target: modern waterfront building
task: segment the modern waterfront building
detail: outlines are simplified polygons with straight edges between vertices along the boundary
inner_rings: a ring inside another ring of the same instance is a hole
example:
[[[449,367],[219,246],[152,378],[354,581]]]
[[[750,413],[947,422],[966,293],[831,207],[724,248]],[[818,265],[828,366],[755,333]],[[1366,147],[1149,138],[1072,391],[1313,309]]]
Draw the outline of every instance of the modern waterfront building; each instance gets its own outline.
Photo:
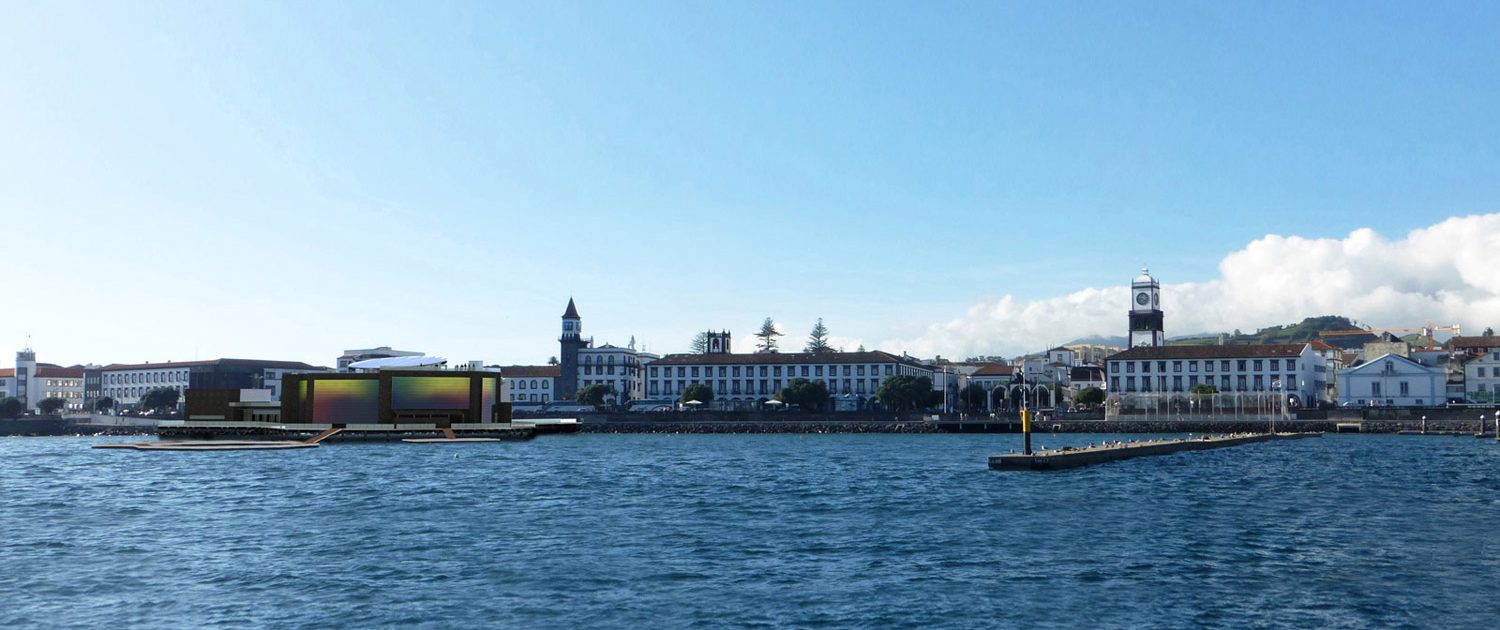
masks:
[[[823,383],[833,397],[858,407],[868,404],[884,379],[900,375],[934,377],[934,369],[908,356],[899,356],[880,351],[829,353],[767,353],[739,354],[726,352],[694,354],[672,354],[646,364],[647,398],[678,399],[690,385],[697,383],[707,384],[714,392],[716,401],[745,402],[763,402],[771,399],[794,379],[800,378]]]
[[[492,423],[497,421],[499,375],[491,371],[473,371],[381,370],[367,373],[296,373],[283,376],[286,387],[280,406],[280,422],[291,424],[358,425],[389,424],[431,424],[440,428],[460,424]]]
[[[111,364],[100,369],[102,394],[114,399],[118,408],[131,408],[139,403],[141,396],[153,389],[165,387],[176,390],[181,395],[189,389],[268,389],[272,400],[278,400],[283,391],[282,380],[286,375],[328,371],[328,369],[300,362],[238,359],[215,359],[217,360],[131,364]]]
[[[493,371],[382,368],[374,371],[286,374],[282,400],[273,402],[265,389],[188,389],[183,419],[158,422],[158,435],[166,437],[279,437],[318,444],[325,440],[440,441],[459,439],[526,439],[540,432],[576,432],[576,420],[530,421],[519,425],[511,421],[510,405],[497,401],[500,376]]]
[[[1343,369],[1338,373],[1340,406],[1436,406],[1446,403],[1447,370],[1440,366],[1427,366],[1406,357],[1393,353],[1388,353],[1355,367]]]

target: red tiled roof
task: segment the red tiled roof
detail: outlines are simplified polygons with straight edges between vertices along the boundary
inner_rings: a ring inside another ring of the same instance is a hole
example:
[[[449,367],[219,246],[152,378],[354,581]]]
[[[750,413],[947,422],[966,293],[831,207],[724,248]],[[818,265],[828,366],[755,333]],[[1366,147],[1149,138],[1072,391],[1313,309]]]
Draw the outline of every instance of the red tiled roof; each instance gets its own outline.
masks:
[[[925,366],[912,359],[906,359],[881,351],[861,352],[811,353],[766,353],[744,354],[717,353],[699,354],[672,354],[651,362],[651,366],[691,365],[782,364],[818,364],[899,363],[931,369],[931,366]]]
[[[1495,348],[1500,347],[1500,336],[1455,336],[1450,341],[1451,347],[1458,349],[1481,348]]]
[[[1319,351],[1337,350],[1337,348],[1319,339],[1316,339],[1309,342],[1313,349]]]
[[[102,368],[102,371],[109,371],[159,369],[212,366],[238,366],[308,370],[319,370],[326,369],[301,362],[266,360],[222,358],[213,360],[132,364],[111,364]]]
[[[80,366],[71,367],[67,368],[51,366],[37,366],[36,373],[36,377],[67,378],[83,378],[84,374],[84,369]]]
[[[1108,357],[1107,361],[1154,359],[1227,359],[1249,357],[1297,357],[1307,345],[1305,342],[1285,344],[1233,345],[1217,346],[1181,346],[1135,347]]]
[[[1104,381],[1104,372],[1103,368],[1094,366],[1076,366],[1071,368],[1070,373],[1070,379],[1076,381]]]
[[[581,319],[574,303],[574,300],[570,297],[567,307],[563,316],[563,318],[574,319]]]
[[[980,368],[969,376],[974,377],[1014,376],[1016,367],[1008,365],[990,364]]]
[[[13,377],[15,374],[15,370],[12,368],[0,368],[0,377]]]
[[[560,366],[545,365],[541,366],[503,366],[499,368],[502,378],[554,378],[561,377]]]

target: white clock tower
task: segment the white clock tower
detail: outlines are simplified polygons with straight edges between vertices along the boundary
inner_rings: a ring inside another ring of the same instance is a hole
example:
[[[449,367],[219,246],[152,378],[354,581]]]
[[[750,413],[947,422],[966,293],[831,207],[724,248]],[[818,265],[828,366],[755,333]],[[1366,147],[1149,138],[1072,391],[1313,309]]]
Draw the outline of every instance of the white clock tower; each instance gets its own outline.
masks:
[[[1131,295],[1132,302],[1129,317],[1129,343],[1131,347],[1159,347],[1165,345],[1163,326],[1163,315],[1159,299],[1160,285],[1149,273],[1148,269],[1142,268],[1142,274],[1133,281]]]

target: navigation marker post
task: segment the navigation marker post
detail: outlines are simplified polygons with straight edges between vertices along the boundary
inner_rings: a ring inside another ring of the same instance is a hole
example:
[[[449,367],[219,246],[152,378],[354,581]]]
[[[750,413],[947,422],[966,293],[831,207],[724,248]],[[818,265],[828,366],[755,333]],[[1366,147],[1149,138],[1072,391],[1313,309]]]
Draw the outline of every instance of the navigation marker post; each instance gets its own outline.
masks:
[[[1031,438],[1031,422],[1029,409],[1023,406],[1020,412],[1024,441],[1023,454],[1028,455],[1032,455]]]

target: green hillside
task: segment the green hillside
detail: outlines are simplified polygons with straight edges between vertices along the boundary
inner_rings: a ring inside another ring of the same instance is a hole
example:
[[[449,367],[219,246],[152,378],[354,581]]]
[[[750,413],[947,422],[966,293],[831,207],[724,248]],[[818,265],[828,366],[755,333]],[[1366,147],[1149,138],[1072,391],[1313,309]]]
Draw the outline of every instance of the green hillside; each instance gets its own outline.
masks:
[[[1226,345],[1297,343],[1308,342],[1320,338],[1319,333],[1323,331],[1348,330],[1361,328],[1346,316],[1331,316],[1309,317],[1296,324],[1270,326],[1251,333],[1244,333],[1238,330],[1218,336],[1208,336],[1170,340],[1168,345],[1218,345],[1222,336]],[[1362,347],[1365,343],[1377,340],[1376,334],[1327,337],[1321,339],[1333,346],[1349,349]]]

